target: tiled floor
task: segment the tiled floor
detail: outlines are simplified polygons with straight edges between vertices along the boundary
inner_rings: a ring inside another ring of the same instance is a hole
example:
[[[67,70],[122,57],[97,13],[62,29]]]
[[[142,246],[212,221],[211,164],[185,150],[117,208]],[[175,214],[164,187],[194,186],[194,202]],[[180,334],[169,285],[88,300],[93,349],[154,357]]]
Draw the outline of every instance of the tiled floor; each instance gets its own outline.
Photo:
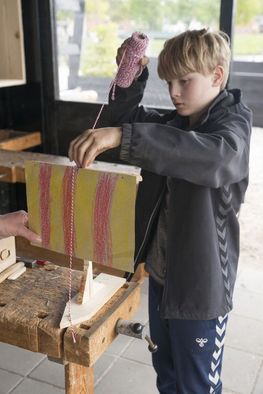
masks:
[[[241,238],[242,242],[241,255],[238,278],[235,293],[235,306],[229,321],[225,350],[223,374],[224,394],[263,394],[263,256],[261,242],[263,245],[263,163],[261,152],[263,145],[263,130],[255,129],[252,140],[250,185],[247,195],[247,200],[242,210],[240,219],[242,228]],[[95,369],[95,394],[158,394],[155,385],[155,375],[151,365],[151,359],[146,342],[119,335],[112,345],[96,364]],[[52,362],[42,355],[30,352],[4,344],[0,344],[0,394],[64,394],[64,375],[63,366]],[[147,280],[142,287],[142,305],[134,319],[147,323]]]

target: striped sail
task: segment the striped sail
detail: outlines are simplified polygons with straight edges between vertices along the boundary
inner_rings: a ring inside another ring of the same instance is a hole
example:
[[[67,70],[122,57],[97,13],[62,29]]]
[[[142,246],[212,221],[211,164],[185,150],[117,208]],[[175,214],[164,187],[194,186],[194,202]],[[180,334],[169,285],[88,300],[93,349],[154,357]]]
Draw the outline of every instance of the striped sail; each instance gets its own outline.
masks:
[[[29,227],[42,236],[42,247],[65,254],[70,254],[71,250],[74,257],[86,259],[105,265],[126,271],[133,272],[134,246],[135,201],[137,188],[135,176],[131,175],[85,169],[75,169],[71,166],[56,165],[42,162],[29,161],[25,163],[26,176],[27,199],[29,219]]]

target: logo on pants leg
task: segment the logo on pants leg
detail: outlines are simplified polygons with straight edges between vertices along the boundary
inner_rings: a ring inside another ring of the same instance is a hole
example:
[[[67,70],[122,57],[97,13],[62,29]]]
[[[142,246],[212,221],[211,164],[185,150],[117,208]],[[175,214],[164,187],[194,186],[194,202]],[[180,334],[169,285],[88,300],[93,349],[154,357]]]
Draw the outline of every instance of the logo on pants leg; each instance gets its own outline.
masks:
[[[208,339],[206,338],[196,338],[196,341],[200,347],[204,347],[205,345],[208,341]]]

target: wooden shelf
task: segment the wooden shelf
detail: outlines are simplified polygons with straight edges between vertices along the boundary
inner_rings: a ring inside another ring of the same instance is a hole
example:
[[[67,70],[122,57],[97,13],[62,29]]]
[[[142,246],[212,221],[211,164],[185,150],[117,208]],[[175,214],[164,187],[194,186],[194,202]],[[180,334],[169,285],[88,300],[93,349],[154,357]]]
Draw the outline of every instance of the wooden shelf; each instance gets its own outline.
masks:
[[[41,135],[40,131],[30,132],[17,131],[13,130],[5,129],[0,129],[0,149],[2,149],[14,151],[19,151],[23,150],[40,145],[41,143]]]

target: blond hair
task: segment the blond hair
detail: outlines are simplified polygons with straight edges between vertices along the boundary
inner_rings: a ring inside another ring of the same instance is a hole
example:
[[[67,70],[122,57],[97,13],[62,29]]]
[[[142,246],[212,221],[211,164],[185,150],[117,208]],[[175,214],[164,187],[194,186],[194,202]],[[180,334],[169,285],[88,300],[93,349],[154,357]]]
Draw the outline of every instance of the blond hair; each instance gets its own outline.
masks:
[[[189,73],[194,72],[198,72],[205,75],[213,71],[219,65],[224,68],[224,79],[220,89],[224,89],[226,85],[229,73],[231,54],[229,37],[223,31],[215,32],[211,32],[206,29],[202,29],[200,30],[188,30],[166,41],[162,50],[158,58],[158,73],[160,78],[168,81],[176,78],[180,78]]]

